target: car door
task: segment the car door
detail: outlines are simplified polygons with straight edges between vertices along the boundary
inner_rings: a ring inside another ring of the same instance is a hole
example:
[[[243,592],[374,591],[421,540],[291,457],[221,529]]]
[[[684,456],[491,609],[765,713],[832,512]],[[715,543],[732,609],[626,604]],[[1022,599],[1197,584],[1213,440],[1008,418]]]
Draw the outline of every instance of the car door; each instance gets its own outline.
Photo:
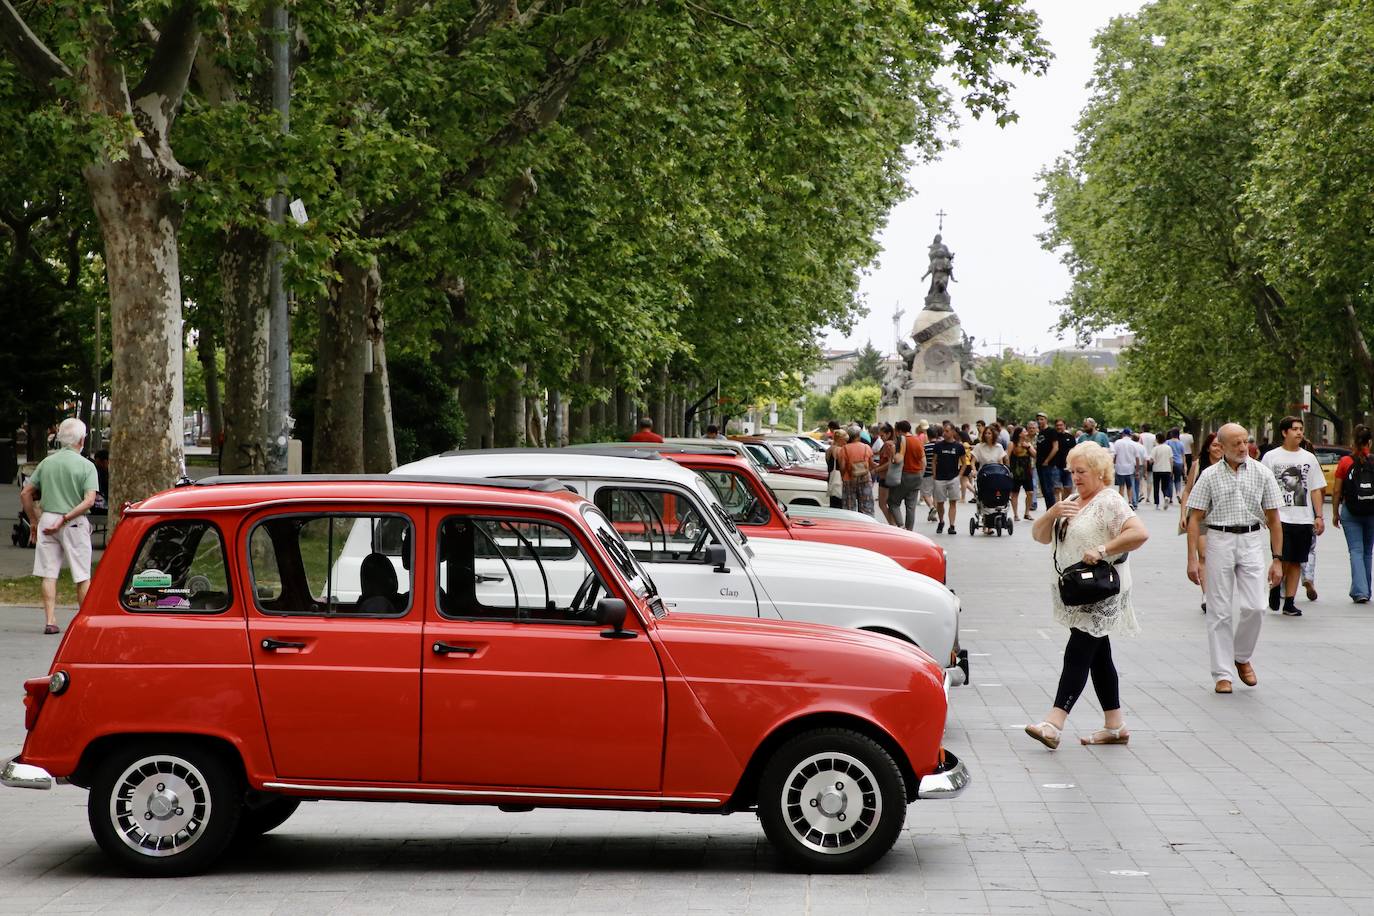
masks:
[[[663,601],[670,611],[756,617],[759,613],[758,597],[743,560],[714,517],[707,512],[695,495],[679,489],[637,481],[632,483],[603,481],[591,483],[595,505],[605,514],[657,584]],[[725,545],[726,561],[722,568],[708,562],[706,546]]]
[[[268,511],[249,521],[243,540],[253,598],[247,620],[261,705],[277,774],[280,778],[380,782],[415,782],[419,772],[421,613],[412,599],[417,517],[409,507],[370,507],[365,511],[304,510],[293,506],[289,511]]]
[[[607,595],[608,575],[597,567],[588,544],[574,534],[569,522],[532,516],[433,510],[427,524],[436,548],[432,588],[428,588],[423,659],[422,780],[434,784],[525,788],[538,791],[591,790],[654,792],[660,790],[665,716],[663,676],[655,649],[633,618],[625,621],[632,638],[604,638],[595,617],[596,600]]]

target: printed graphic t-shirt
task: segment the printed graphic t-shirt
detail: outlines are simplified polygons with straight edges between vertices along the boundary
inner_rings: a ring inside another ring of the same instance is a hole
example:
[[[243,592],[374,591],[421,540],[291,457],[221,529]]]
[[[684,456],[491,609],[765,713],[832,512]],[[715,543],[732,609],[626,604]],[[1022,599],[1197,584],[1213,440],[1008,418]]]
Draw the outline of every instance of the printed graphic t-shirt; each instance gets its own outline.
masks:
[[[958,477],[960,464],[966,455],[965,445],[958,441],[942,440],[934,444],[935,474],[935,480],[952,480]]]
[[[1318,461],[1312,453],[1304,449],[1293,451],[1281,448],[1273,448],[1262,457],[1262,462],[1273,474],[1278,482],[1282,497],[1279,513],[1281,523],[1313,525],[1315,519],[1313,503],[1309,492],[1325,487],[1325,481]]]

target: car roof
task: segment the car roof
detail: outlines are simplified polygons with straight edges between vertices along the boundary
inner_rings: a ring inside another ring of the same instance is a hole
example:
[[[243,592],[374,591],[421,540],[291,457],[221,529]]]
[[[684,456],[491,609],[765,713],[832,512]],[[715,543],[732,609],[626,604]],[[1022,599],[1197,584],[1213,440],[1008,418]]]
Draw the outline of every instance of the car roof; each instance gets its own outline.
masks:
[[[518,477],[554,477],[562,479],[606,478],[678,483],[689,488],[694,487],[698,478],[694,472],[647,449],[633,449],[627,456],[611,450],[551,449],[487,449],[452,452],[419,460],[397,469],[397,473],[439,477],[453,476],[493,478]]]
[[[217,476],[155,494],[127,508],[126,515],[244,510],[268,505],[313,502],[404,503],[472,503],[489,506],[535,506],[562,512],[573,511],[583,499],[557,480],[515,481],[458,478],[454,476],[388,475]]]

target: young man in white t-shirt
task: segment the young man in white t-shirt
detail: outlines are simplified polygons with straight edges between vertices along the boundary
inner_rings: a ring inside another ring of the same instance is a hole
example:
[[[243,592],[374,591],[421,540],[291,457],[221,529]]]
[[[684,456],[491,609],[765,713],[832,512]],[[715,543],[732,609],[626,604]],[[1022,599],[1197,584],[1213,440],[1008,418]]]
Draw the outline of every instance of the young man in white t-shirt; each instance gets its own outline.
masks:
[[[1155,434],[1151,432],[1148,424],[1144,424],[1141,428],[1139,441],[1146,451],[1147,455],[1152,454],[1157,442]]]
[[[1157,442],[1150,453],[1150,461],[1152,468],[1153,492],[1154,502],[1157,509],[1166,509],[1172,504],[1173,458],[1173,451],[1165,442]],[[1164,504],[1160,506],[1160,494],[1162,488],[1164,495]]]
[[[1325,480],[1319,463],[1312,453],[1300,447],[1305,434],[1302,418],[1290,416],[1280,420],[1278,428],[1282,446],[1268,450],[1261,460],[1278,481],[1282,497],[1279,515],[1283,533],[1282,564],[1282,578],[1279,586],[1270,589],[1269,608],[1277,611],[1282,597],[1284,615],[1302,616],[1294,602],[1303,564],[1307,561],[1315,536],[1321,535],[1325,527],[1323,510]]]
[[[1125,427],[1117,440],[1110,445],[1114,463],[1115,483],[1121,495],[1130,505],[1132,509],[1136,508],[1138,500],[1138,474],[1141,462],[1138,445],[1132,438],[1132,431]]]

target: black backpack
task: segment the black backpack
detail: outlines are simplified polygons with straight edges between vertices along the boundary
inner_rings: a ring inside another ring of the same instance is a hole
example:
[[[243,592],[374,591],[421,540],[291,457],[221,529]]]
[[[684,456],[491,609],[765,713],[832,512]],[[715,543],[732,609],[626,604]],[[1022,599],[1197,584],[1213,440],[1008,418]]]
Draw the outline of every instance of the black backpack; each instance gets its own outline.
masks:
[[[1352,515],[1360,516],[1374,515],[1374,462],[1367,457],[1352,456],[1353,464],[1343,481],[1342,491],[1343,503]]]

